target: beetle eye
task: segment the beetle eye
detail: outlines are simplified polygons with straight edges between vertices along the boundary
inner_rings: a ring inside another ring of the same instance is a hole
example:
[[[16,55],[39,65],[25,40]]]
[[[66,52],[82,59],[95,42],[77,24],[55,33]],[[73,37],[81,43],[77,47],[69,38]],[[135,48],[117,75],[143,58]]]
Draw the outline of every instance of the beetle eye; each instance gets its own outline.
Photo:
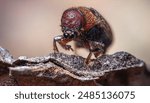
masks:
[[[65,38],[68,38],[69,36],[69,34],[65,33],[63,34]]]
[[[76,36],[74,34],[70,34],[70,38],[74,38]]]
[[[73,32],[70,34],[70,38],[76,38],[77,36],[77,32]]]

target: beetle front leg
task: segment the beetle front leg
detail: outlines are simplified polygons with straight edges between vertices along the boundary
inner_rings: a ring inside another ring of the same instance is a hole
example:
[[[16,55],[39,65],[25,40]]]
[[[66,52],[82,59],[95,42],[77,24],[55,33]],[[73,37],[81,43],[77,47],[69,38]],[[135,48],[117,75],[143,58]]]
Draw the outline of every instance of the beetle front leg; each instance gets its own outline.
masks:
[[[58,48],[56,44],[57,41],[65,50],[72,50],[73,52],[73,50],[70,45],[65,45],[73,39],[66,38],[65,39],[63,35],[59,35],[59,36],[54,37],[53,44],[53,49],[55,53],[59,52]]]
[[[53,49],[55,53],[59,52],[56,42],[60,41],[62,39],[62,35],[61,35],[54,37],[53,42]]]

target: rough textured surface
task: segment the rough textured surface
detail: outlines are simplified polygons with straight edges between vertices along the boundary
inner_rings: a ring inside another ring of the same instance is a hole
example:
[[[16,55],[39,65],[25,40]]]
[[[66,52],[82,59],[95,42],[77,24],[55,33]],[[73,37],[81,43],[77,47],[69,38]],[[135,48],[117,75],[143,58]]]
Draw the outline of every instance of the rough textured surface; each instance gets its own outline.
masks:
[[[0,48],[0,62],[7,63],[8,64],[12,64],[13,62],[13,58],[11,54],[10,55],[9,51],[1,47]]]
[[[0,76],[9,72],[9,71],[8,67],[11,66],[12,66],[13,60],[12,54],[11,56],[8,51],[9,50],[3,49],[5,48],[0,47]]]
[[[0,49],[1,54],[0,55],[1,56],[0,63],[0,70],[6,69],[11,73],[5,72],[1,72],[0,81],[0,85],[150,85],[150,77],[145,64],[143,61],[138,59],[132,55],[126,52],[118,52],[114,54],[110,55],[104,55],[96,59],[92,60],[91,61],[89,65],[85,65],[84,62],[85,59],[81,56],[69,55],[61,53],[51,53],[47,56],[31,58],[28,58],[24,56],[20,57],[16,60],[13,60],[12,56],[10,55],[8,51],[2,48],[3,49]]]
[[[16,80],[12,77],[7,74],[5,75],[0,76],[0,86],[17,86],[18,84]]]

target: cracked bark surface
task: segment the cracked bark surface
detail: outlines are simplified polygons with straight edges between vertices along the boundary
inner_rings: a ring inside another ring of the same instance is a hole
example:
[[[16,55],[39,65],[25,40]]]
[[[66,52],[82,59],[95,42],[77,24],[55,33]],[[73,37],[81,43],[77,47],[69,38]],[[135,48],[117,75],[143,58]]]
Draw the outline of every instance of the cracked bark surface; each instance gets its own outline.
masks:
[[[9,54],[8,50],[4,49],[0,46],[0,85],[29,85],[27,86],[34,85],[53,85],[51,86],[60,85],[66,85],[70,86],[77,85],[89,85],[87,86],[94,85],[92,86],[99,85],[150,85],[150,78],[148,72],[145,72],[147,69],[145,64],[142,60],[138,59],[129,53],[123,51],[115,53],[111,55],[104,55],[98,58],[91,61],[89,65],[85,65],[84,62],[85,58],[84,58],[80,56],[73,55],[69,55],[62,53],[51,53],[47,56],[39,57],[28,58],[24,56],[19,57],[18,59],[14,60],[11,54]]]

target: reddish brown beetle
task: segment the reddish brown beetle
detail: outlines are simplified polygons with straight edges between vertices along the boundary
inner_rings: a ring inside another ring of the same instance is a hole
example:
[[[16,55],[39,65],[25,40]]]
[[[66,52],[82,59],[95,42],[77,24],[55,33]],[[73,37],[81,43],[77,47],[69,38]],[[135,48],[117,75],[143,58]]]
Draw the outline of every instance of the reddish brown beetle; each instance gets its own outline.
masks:
[[[88,63],[91,57],[92,53],[94,54],[96,58],[101,55],[105,53],[107,49],[110,45],[112,42],[112,37],[113,39],[112,32],[109,25],[99,12],[92,8],[82,7],[73,7],[64,11],[64,12],[61,19],[61,26],[63,34],[55,37],[54,38],[53,44],[54,50],[55,53],[59,51],[57,47],[56,42],[58,42],[64,49],[69,50],[73,50],[70,45],[67,45],[67,43],[73,40],[76,41],[77,47],[83,47],[89,49],[89,53],[90,52],[85,62]]]

